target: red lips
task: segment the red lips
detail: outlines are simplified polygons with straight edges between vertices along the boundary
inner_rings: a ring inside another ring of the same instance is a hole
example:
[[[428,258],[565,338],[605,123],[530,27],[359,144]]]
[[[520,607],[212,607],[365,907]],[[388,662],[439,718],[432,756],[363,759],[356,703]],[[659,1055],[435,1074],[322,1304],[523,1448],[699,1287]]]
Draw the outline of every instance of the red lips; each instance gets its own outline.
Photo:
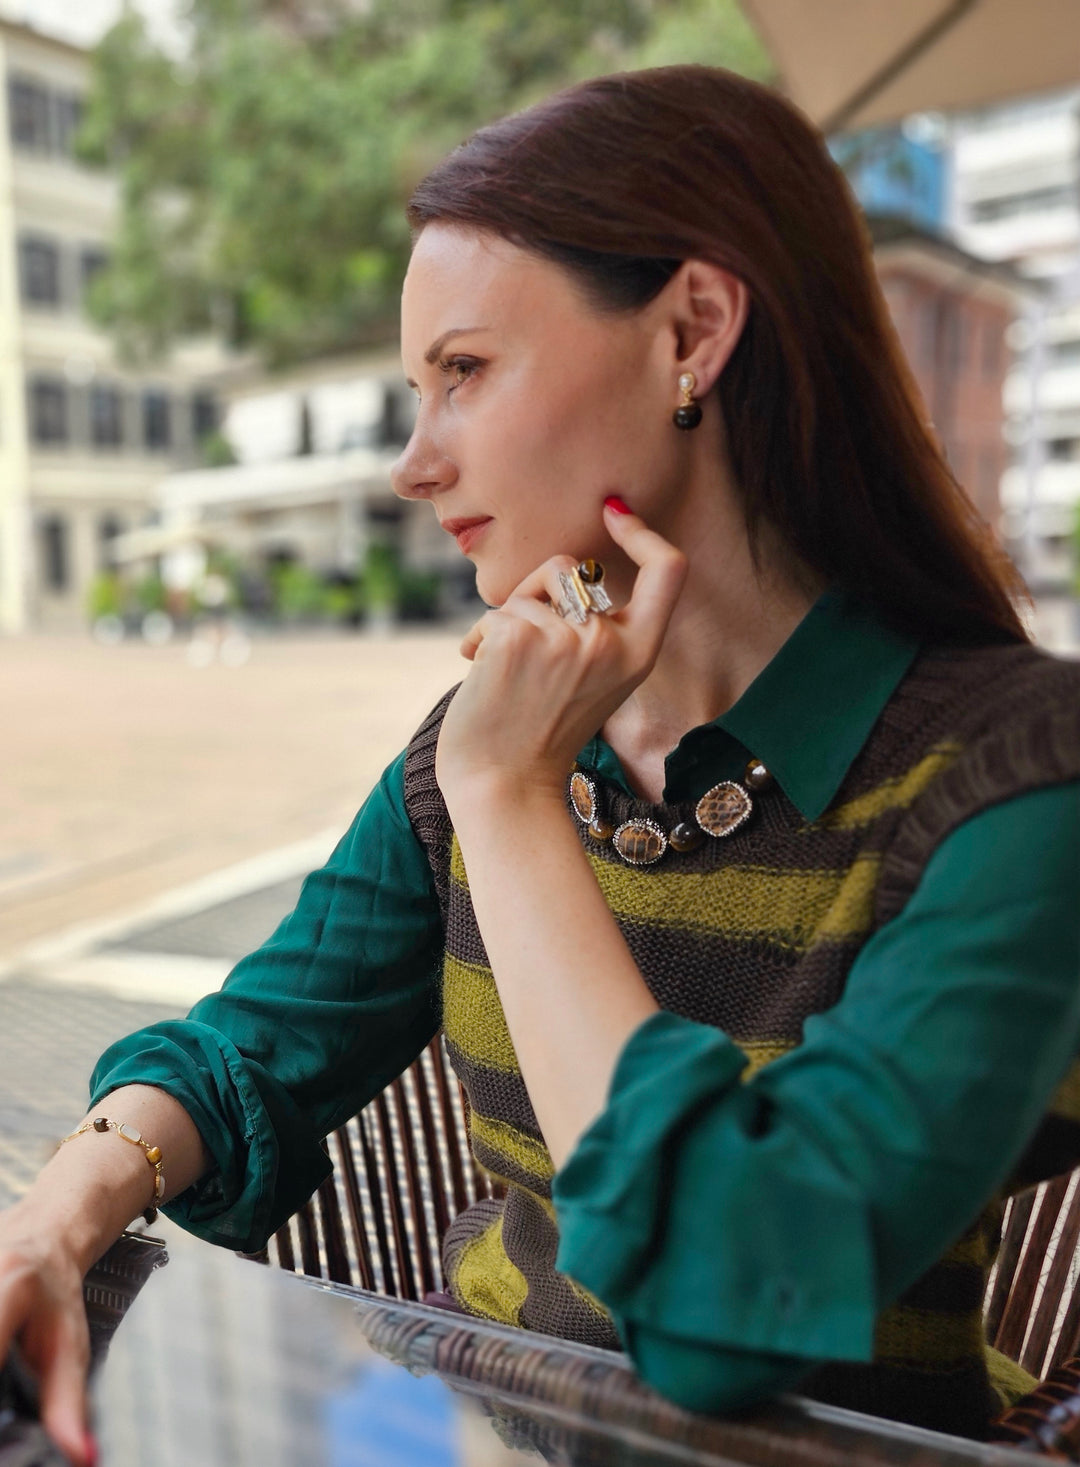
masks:
[[[485,527],[491,522],[492,517],[487,516],[448,519],[441,522],[441,528],[455,537],[462,552],[466,553]]]

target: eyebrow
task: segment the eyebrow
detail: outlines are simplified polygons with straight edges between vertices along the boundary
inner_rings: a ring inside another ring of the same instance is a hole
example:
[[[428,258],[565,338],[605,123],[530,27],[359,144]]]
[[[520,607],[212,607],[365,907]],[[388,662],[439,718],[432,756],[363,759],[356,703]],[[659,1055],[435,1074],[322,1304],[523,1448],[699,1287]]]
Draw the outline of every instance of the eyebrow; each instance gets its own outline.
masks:
[[[424,359],[427,364],[434,365],[442,353],[447,343],[453,338],[461,335],[479,332],[489,331],[491,328],[481,325],[475,326],[452,328],[440,335],[431,345],[426,352]],[[408,385],[415,388],[416,384],[412,380],[406,379]]]

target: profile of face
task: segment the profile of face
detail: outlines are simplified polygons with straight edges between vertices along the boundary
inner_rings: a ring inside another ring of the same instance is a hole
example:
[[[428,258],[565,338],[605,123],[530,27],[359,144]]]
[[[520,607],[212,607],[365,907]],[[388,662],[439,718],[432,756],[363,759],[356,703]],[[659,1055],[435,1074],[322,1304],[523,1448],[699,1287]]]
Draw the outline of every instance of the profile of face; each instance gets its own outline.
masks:
[[[394,492],[407,499],[428,499],[462,550],[476,564],[479,594],[491,605],[501,605],[525,576],[554,554],[600,558],[618,573],[618,555],[601,522],[604,497],[617,493],[660,531],[685,475],[690,436],[673,431],[671,414],[678,401],[679,345],[663,295],[636,312],[599,312],[562,267],[493,235],[452,225],[428,224],[418,237],[405,281],[402,302],[402,353],[405,373],[420,398],[415,430],[392,473]]]

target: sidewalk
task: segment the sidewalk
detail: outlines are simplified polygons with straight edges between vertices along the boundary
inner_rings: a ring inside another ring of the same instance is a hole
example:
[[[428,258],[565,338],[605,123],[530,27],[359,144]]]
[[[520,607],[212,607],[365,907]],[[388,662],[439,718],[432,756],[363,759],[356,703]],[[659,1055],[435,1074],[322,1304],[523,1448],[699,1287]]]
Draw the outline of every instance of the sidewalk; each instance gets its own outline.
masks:
[[[75,929],[32,947],[0,971],[0,1208],[21,1195],[56,1143],[85,1112],[87,1079],[99,1055],[115,1039],[146,1024],[181,1015],[199,996],[218,987],[237,960],[260,943],[293,907],[303,876],[329,854],[334,837],[329,833],[218,873],[172,893],[121,918]]]

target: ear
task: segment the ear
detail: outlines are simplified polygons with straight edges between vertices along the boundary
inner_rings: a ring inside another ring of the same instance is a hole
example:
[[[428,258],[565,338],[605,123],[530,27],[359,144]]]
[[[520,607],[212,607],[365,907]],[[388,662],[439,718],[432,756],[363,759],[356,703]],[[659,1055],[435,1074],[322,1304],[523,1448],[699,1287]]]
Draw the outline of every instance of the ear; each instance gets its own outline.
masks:
[[[707,261],[690,260],[683,263],[665,288],[664,295],[671,294],[667,304],[675,354],[673,364],[675,371],[692,371],[696,379],[695,396],[700,397],[711,390],[738,343],[748,315],[749,297],[745,283],[732,273]]]

